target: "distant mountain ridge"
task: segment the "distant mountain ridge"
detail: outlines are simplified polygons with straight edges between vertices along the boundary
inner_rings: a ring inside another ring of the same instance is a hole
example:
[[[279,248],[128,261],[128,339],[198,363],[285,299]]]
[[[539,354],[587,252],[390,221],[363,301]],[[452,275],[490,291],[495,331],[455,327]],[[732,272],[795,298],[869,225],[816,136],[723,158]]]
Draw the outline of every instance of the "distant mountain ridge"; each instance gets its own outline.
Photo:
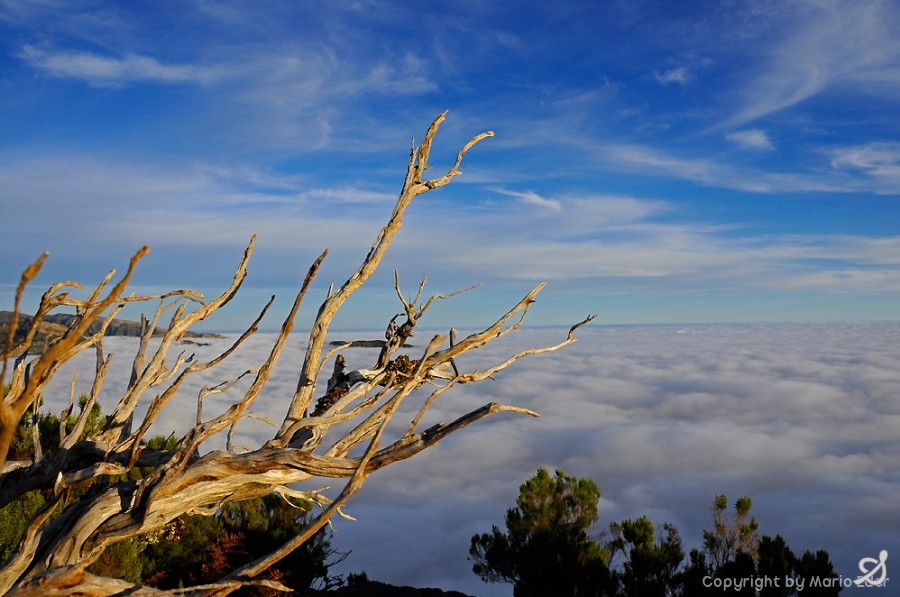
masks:
[[[34,352],[42,352],[51,340],[62,335],[75,318],[75,314],[49,314],[38,325],[33,344]],[[140,336],[141,328],[141,322],[119,319],[113,319],[106,329],[105,336]],[[7,334],[14,314],[10,311],[0,311],[0,347]],[[21,341],[24,337],[25,331],[34,317],[26,314],[20,314],[15,341]],[[222,338],[223,336],[213,333],[199,333],[187,331],[183,334],[185,338]],[[88,329],[88,334],[97,333],[101,328],[101,322],[96,322]],[[166,332],[165,328],[156,327],[153,332],[153,336],[161,336]]]

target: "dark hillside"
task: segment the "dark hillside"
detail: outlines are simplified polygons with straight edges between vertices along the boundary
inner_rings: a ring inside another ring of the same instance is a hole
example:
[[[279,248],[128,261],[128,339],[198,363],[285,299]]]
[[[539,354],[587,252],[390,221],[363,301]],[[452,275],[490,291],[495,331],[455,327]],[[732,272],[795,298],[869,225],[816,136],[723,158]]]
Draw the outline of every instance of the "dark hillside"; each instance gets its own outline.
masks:
[[[416,588],[404,586],[396,586],[376,581],[357,582],[331,591],[315,591],[308,594],[312,597],[472,597],[457,591],[445,591],[434,588]]]
[[[62,335],[74,319],[76,315],[68,314],[50,314],[40,323],[33,343],[32,353],[39,353],[46,349],[47,343]],[[140,336],[141,324],[138,322],[119,319],[114,319],[106,329],[106,336]],[[12,311],[0,311],[0,347],[5,340],[13,315]],[[30,315],[20,314],[15,341],[17,343],[23,339],[26,331],[32,319]],[[207,333],[197,333],[188,331],[184,334],[184,338],[221,338],[219,334]],[[157,328],[153,331],[155,336],[161,336],[165,330],[161,328]],[[101,328],[98,323],[89,329],[89,333],[94,333]]]

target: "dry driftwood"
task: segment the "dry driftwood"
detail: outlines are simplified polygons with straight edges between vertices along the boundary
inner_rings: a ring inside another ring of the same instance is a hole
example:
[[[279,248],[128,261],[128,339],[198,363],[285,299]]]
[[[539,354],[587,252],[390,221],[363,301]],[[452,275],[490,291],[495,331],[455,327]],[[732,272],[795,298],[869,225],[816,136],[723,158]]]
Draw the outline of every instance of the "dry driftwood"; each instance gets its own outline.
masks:
[[[84,300],[71,297],[66,289],[82,287],[72,281],[55,284],[43,296],[34,323],[62,305],[76,310],[77,318],[37,357],[27,353],[37,323],[25,332],[25,341],[14,345],[15,323],[5,339],[0,380],[0,507],[31,491],[47,491],[53,496],[28,527],[17,552],[0,569],[0,594],[159,594],[156,590],[90,574],[85,570],[107,547],[126,538],[157,531],[185,513],[212,513],[225,502],[250,499],[273,493],[318,504],[322,509],[305,531],[269,555],[231,572],[215,584],[189,588],[196,594],[226,595],[245,583],[278,584],[254,579],[320,530],[376,470],[411,457],[471,423],[502,411],[537,416],[530,410],[490,402],[449,422],[423,429],[419,426],[430,405],[454,386],[488,379],[520,358],[561,348],[575,341],[573,332],[592,317],[575,325],[558,344],[522,351],[483,371],[459,371],[455,359],[519,328],[542,285],[537,286],[488,328],[463,338],[434,336],[416,360],[396,353],[435,300],[451,297],[438,294],[423,301],[424,279],[414,300],[407,301],[395,283],[404,312],[389,322],[384,344],[372,369],[347,371],[337,348],[323,355],[329,325],[344,302],[370,278],[402,223],[403,215],[415,197],[451,182],[468,150],[493,133],[476,135],[460,150],[452,167],[439,178],[424,179],[432,143],[444,114],[433,121],[419,147],[413,146],[402,190],[391,215],[357,270],[336,290],[330,289],[312,325],[297,387],[278,430],[261,448],[240,452],[229,449],[233,426],[245,417],[267,381],[293,329],[295,316],[328,250],[311,264],[265,362],[243,375],[253,379],[241,398],[224,411],[205,419],[201,409],[203,396],[223,388],[204,388],[197,401],[196,423],[173,450],[150,450],[141,444],[148,430],[191,375],[217,366],[251,336],[270,305],[227,350],[205,363],[172,350],[194,324],[211,316],[234,296],[244,280],[254,243],[252,238],[227,289],[211,300],[185,289],[158,296],[127,294],[129,280],[148,248],[138,250],[117,282],[112,271]],[[51,460],[38,454],[33,462],[6,462],[13,431],[64,362],[84,350],[96,350],[96,372],[89,396],[71,433],[60,432],[59,451]],[[82,438],[88,414],[99,394],[110,360],[101,347],[104,329],[127,302],[159,302],[142,338],[129,384],[101,432]],[[402,403],[412,396],[421,400],[418,412],[403,433],[389,436],[386,429]],[[291,488],[315,477],[344,479],[342,492],[331,500],[320,491]],[[94,490],[45,526],[51,509],[70,489],[91,485]],[[14,300],[17,316],[24,287],[34,279],[46,258],[45,254],[24,271]],[[202,444],[223,430],[229,434],[228,449],[203,453]],[[325,394],[315,400],[316,383],[329,359],[335,360]],[[172,311],[171,320],[153,352],[148,341],[164,313]],[[153,468],[139,482],[111,480],[137,466]],[[350,429],[333,438],[333,427],[350,421]],[[150,403],[143,418],[135,418],[136,406]]]

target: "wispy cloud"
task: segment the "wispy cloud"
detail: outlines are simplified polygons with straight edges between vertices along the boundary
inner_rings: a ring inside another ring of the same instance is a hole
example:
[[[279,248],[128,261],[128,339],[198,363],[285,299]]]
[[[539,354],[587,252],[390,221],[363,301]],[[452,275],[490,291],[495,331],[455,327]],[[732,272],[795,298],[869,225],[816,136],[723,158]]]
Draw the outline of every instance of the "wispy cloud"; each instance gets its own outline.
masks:
[[[301,191],[298,196],[305,201],[319,201],[329,203],[374,204],[389,206],[398,198],[394,194],[356,187],[336,187],[334,188],[319,188]]]
[[[355,147],[362,143],[358,140],[347,140],[341,136],[347,120],[366,114],[363,103],[425,95],[436,91],[438,87],[424,61],[412,53],[399,53],[358,54],[355,49],[346,54],[343,48],[326,44],[310,46],[289,43],[278,47],[251,52],[243,58],[242,77],[234,81],[225,98],[229,110],[236,109],[245,111],[251,116],[238,134],[244,139],[253,139],[268,146],[283,145],[320,149],[331,145],[335,136]]]
[[[562,205],[558,199],[552,199],[543,197],[533,191],[519,192],[501,189],[494,189],[498,193],[520,199],[524,204],[535,206],[557,212],[561,211]]]
[[[388,268],[413,273],[427,265],[429,276],[440,272],[442,283],[461,287],[475,280],[486,282],[552,280],[566,287],[589,284],[656,295],[702,288],[710,292],[847,292],[891,292],[900,290],[898,238],[843,235],[771,235],[745,229],[741,221],[714,225],[694,220],[671,202],[624,195],[553,195],[502,188],[489,189],[515,201],[502,201],[483,194],[480,203],[461,207],[457,196],[429,196],[428,209],[413,208],[409,217],[414,220],[399,237]],[[190,165],[179,170],[64,156],[55,161],[36,161],[8,156],[0,170],[0,198],[11,203],[28,196],[31,208],[20,215],[20,225],[8,232],[7,276],[13,280],[19,268],[44,249],[69,259],[82,259],[81,266],[103,271],[112,265],[105,256],[135,250],[138,242],[152,245],[160,269],[176,267],[187,273],[183,255],[237,252],[256,233],[261,256],[254,261],[255,283],[283,285],[279,270],[288,262],[306,261],[328,246],[333,250],[327,266],[343,272],[358,261],[373,241],[395,194],[351,184],[322,185],[323,180],[261,172],[257,168]],[[195,274],[204,281],[226,273],[232,262],[222,258],[217,271],[207,268]],[[435,240],[436,230],[454,241],[452,252]],[[74,218],[84,219],[79,227],[70,226]]]
[[[885,176],[874,177],[875,172],[882,176],[891,170],[889,166],[873,168],[874,164],[848,168],[850,159],[864,159],[863,154],[852,158],[853,151],[842,157],[840,150],[833,154],[838,160],[829,162],[820,158],[821,164],[810,163],[801,171],[778,171],[771,168],[764,169],[716,158],[707,157],[707,153],[699,151],[696,157],[674,154],[649,145],[623,144],[603,144],[595,147],[593,151],[600,162],[647,175],[674,178],[695,182],[709,187],[733,189],[754,193],[770,194],[779,192],[804,193],[819,192],[838,193],[868,192],[894,194],[898,187],[884,184]],[[732,141],[757,150],[764,150],[768,137],[752,131],[750,135],[741,135]],[[890,160],[890,152],[876,151],[879,160]]]
[[[900,188],[900,143],[892,142],[874,142],[869,144],[839,148],[832,151],[831,166],[842,171],[859,172],[872,179],[886,192],[897,193]]]
[[[658,71],[654,72],[654,79],[660,84],[664,86],[675,84],[684,86],[690,83],[694,78],[692,71],[687,67],[682,66],[662,71]]]
[[[207,254],[244,244],[249,234],[259,233],[259,270],[276,281],[279,265],[330,246],[335,256],[368,248],[402,179],[410,134],[418,136],[432,115],[449,107],[452,114],[437,139],[435,168],[478,131],[492,129],[498,135],[472,152],[452,190],[436,193],[409,214],[410,225],[398,238],[391,268],[439,271],[455,283],[554,279],[567,288],[623,287],[654,293],[702,287],[714,292],[760,289],[766,292],[846,291],[855,285],[874,292],[896,288],[893,238],[876,226],[865,248],[861,232],[816,234],[816,225],[842,230],[834,205],[861,195],[898,193],[900,153],[887,127],[877,143],[864,135],[881,106],[855,116],[868,124],[844,139],[813,111],[790,123],[748,123],[826,89],[843,96],[861,89],[882,101],[895,94],[898,45],[885,25],[897,10],[880,2],[852,10],[829,0],[688,11],[676,22],[637,18],[649,5],[633,6],[632,19],[598,24],[638,36],[647,46],[615,65],[615,38],[584,34],[573,41],[596,49],[591,64],[538,52],[528,34],[549,47],[560,34],[575,34],[594,9],[585,4],[554,18],[553,33],[534,30],[501,6],[461,15],[437,6],[422,14],[425,23],[445,26],[409,28],[415,17],[404,13],[395,18],[382,2],[310,8],[198,2],[175,18],[166,6],[84,11],[59,3],[0,4],[13,83],[38,98],[28,124],[4,123],[12,133],[0,159],[1,200],[28,205],[27,225],[7,234],[13,269],[44,248],[100,268],[98,242],[112,255],[137,242]],[[804,194],[811,204],[828,192],[826,211],[812,222],[785,222],[776,204],[784,193]],[[127,89],[156,85],[138,111]],[[11,113],[28,112],[27,101],[8,94],[2,104]],[[71,96],[82,102],[78,120],[63,109]],[[454,252],[437,242],[436,230],[454,240]],[[783,160],[765,159],[784,146]],[[403,44],[386,42],[407,33]],[[52,109],[54,123],[40,121]],[[62,78],[90,85],[59,84]]]
[[[747,130],[730,133],[725,137],[729,140],[732,141],[742,148],[752,150],[770,151],[776,148],[769,138],[766,132],[760,129],[750,129]]]
[[[676,205],[666,202],[620,196],[557,196],[551,197],[558,209],[537,205],[524,210],[525,203],[487,202],[478,210],[424,212],[416,228],[407,232],[402,248],[428,260],[437,270],[464,271],[481,280],[551,280],[562,287],[615,288],[619,291],[660,294],[703,288],[715,292],[845,292],[858,283],[858,292],[895,292],[900,290],[900,263],[894,257],[897,237],[869,237],[846,235],[763,235],[739,222],[717,225],[683,220]],[[436,250],[429,230],[438,227],[454,239],[455,251]]]
[[[93,53],[71,50],[58,50],[32,45],[24,45],[19,53],[19,57],[34,68],[55,77],[83,79],[94,85],[102,86],[121,85],[137,82],[155,82],[171,84],[186,83],[208,84],[231,74],[230,69],[219,66],[210,67],[187,64],[167,64],[149,56],[130,53],[120,56],[105,56]]]
[[[833,0],[781,4],[777,9],[760,12],[781,39],[767,47],[757,71],[746,83],[740,97],[741,106],[721,126],[732,128],[798,104],[828,89],[837,89],[848,92],[861,85],[880,89],[895,98],[900,97],[900,43],[892,25],[900,16],[897,5],[889,2],[878,2],[849,4]]]

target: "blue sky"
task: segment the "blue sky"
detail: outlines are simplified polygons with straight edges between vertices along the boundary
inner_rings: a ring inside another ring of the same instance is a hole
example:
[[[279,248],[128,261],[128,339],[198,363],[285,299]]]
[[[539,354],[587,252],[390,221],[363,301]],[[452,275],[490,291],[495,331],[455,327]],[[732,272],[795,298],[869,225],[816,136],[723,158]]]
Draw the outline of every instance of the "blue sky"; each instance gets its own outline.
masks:
[[[398,306],[390,288],[394,268],[411,290],[426,273],[431,291],[448,292],[480,281],[484,286],[432,311],[434,325],[482,323],[544,279],[551,283],[533,312],[533,323],[562,324],[596,311],[606,323],[894,319],[900,318],[900,110],[900,41],[895,32],[900,5],[879,1],[639,2],[496,3],[470,2],[178,2],[130,3],[0,0],[0,202],[5,210],[0,289],[8,306],[20,271],[46,249],[51,255],[28,300],[60,278],[95,283],[145,243],[152,247],[134,282],[146,293],[186,286],[210,293],[227,284],[250,235],[258,234],[257,248],[242,297],[210,325],[233,329],[247,322],[273,291],[286,301],[322,248],[332,249],[321,277],[342,280],[365,253],[389,212],[403,178],[411,137],[419,138],[439,111],[450,110],[431,160],[438,171],[471,136],[488,129],[497,134],[471,150],[455,182],[415,203],[374,284],[335,323],[349,327],[382,327]]]

